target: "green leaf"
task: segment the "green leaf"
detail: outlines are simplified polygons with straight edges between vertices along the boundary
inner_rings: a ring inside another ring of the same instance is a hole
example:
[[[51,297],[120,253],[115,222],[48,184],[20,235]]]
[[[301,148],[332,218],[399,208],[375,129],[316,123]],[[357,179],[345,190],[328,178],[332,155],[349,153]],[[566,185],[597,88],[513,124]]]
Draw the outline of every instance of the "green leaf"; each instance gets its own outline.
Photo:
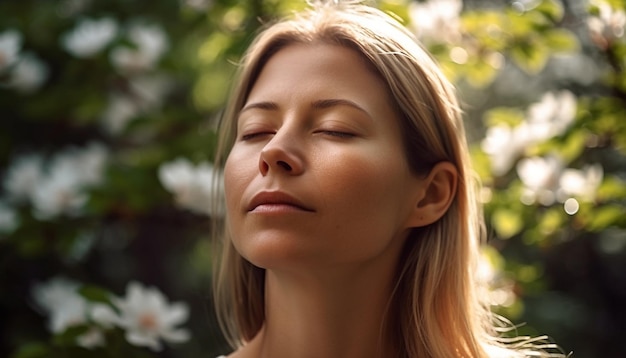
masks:
[[[89,301],[92,302],[98,302],[108,304],[110,304],[111,300],[110,301],[111,295],[107,290],[97,286],[88,284],[84,285],[78,290],[79,294]]]
[[[37,358],[50,357],[50,347],[43,343],[37,342],[32,342],[30,343],[22,344],[18,350],[9,357],[11,358]]]
[[[626,212],[626,208],[621,205],[613,204],[615,205],[608,205],[601,207],[597,208],[594,213],[593,217],[590,218],[588,225],[588,229],[592,231],[600,231],[614,225],[618,224],[620,220],[624,222],[624,213]]]
[[[567,162],[572,161],[581,155],[581,154],[585,149],[588,136],[586,131],[578,130],[570,134],[559,147],[558,150],[563,159]]]
[[[69,327],[63,332],[54,336],[53,341],[54,345],[59,346],[76,346],[76,341],[78,337],[88,331],[89,327],[85,325],[78,325]]]
[[[524,121],[525,117],[524,113],[520,110],[515,108],[507,107],[498,107],[491,109],[485,114],[484,119],[486,125],[490,127],[498,125],[503,124],[507,125],[511,127],[515,127]]]
[[[580,47],[579,43],[577,39],[574,34],[569,31],[562,29],[554,29],[545,32],[543,37],[548,48],[553,52],[569,52],[578,51]]]
[[[597,199],[600,201],[605,201],[609,200],[622,199],[626,198],[626,183],[617,177],[612,176],[604,179],[597,192]]]
[[[546,47],[539,43],[532,43],[525,41],[514,46],[511,50],[511,56],[513,60],[521,69],[530,74],[535,75],[543,69],[549,57],[549,52]]]
[[[544,0],[534,9],[547,17],[554,22],[559,22],[563,17],[564,13],[564,9],[560,1],[550,0]]]
[[[482,59],[478,59],[477,61],[474,61],[467,67],[466,78],[471,85],[476,88],[483,88],[491,84],[495,78],[498,73],[498,69],[495,68]]]
[[[518,212],[508,209],[499,209],[494,212],[491,222],[494,228],[499,237],[503,239],[507,239],[520,232],[523,227],[524,222]]]
[[[564,223],[565,216],[565,212],[559,207],[547,211],[543,214],[539,221],[538,226],[540,233],[544,235],[551,235],[562,227]]]

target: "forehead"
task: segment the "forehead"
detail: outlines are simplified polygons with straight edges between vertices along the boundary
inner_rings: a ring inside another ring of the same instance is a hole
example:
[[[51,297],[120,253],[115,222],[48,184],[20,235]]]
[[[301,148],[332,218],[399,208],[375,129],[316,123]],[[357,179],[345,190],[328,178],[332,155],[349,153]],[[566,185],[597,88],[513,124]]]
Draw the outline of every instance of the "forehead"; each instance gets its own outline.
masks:
[[[259,100],[258,96],[286,95],[295,96],[305,92],[311,95],[327,96],[334,95],[360,96],[363,100],[370,101],[372,105],[391,105],[390,97],[387,85],[363,56],[355,50],[341,45],[322,43],[316,43],[308,44],[296,43],[285,46],[273,54],[262,67],[258,76],[251,86],[247,101]]]

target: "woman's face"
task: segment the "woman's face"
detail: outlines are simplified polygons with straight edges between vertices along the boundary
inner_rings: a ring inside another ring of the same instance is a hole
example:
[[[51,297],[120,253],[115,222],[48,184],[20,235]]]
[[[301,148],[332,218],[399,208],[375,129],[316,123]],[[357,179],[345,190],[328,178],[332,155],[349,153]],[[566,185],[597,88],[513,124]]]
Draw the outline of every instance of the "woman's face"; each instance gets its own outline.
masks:
[[[368,68],[355,51],[339,46],[322,44],[308,45],[289,45],[273,55],[262,70],[238,118],[236,140],[225,166],[225,186],[228,216],[228,227],[235,247],[241,255],[257,266],[270,269],[298,265],[333,265],[360,264],[374,260],[396,260],[409,230],[409,222],[420,180],[411,173],[405,158],[397,116],[391,106],[385,83]]]

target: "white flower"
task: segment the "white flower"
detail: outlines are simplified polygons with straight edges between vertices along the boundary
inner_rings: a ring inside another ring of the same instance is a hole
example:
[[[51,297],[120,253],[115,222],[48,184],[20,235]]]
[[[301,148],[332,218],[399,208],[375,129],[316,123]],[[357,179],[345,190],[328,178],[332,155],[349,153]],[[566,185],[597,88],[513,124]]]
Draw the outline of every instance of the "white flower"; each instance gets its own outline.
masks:
[[[61,277],[56,277],[44,283],[40,283],[35,285],[32,290],[32,294],[35,302],[40,309],[49,316],[49,323],[48,328],[53,333],[63,333],[67,328],[78,325],[88,324],[89,313],[92,308],[88,301],[81,296],[78,292],[80,286],[77,282]],[[77,344],[85,348],[92,348],[105,345],[105,339],[102,331],[99,327],[93,326],[84,333],[77,337]]]
[[[26,155],[16,159],[8,169],[5,177],[4,184],[5,190],[11,199],[20,202],[28,200],[34,192],[38,184],[41,180],[43,176],[43,158],[38,155]]]
[[[142,76],[135,76],[130,82],[130,87],[135,95],[140,101],[142,108],[147,111],[154,109],[160,106],[165,96],[169,91],[172,86],[171,80],[164,76],[152,75],[146,75]]]
[[[492,172],[497,176],[505,174],[513,165],[524,148],[526,139],[508,125],[497,125],[488,128],[485,137],[481,143],[481,147],[484,152],[489,155],[491,164]]]
[[[126,298],[114,298],[113,302],[119,313],[114,312],[109,306],[99,305],[94,311],[93,317],[96,322],[107,325],[114,324],[119,326],[126,330],[126,338],[129,343],[139,346],[145,346],[155,351],[162,350],[161,340],[173,343],[179,343],[187,341],[191,336],[187,330],[175,327],[187,321],[189,313],[188,306],[184,303],[178,302],[170,304],[162,293],[156,288],[148,288],[137,282],[130,282],[127,287]]]
[[[86,58],[94,55],[101,51],[113,40],[116,35],[118,30],[118,26],[116,21],[110,18],[105,18],[98,20],[86,19],[82,19],[74,29],[63,36],[61,40],[63,47],[72,55],[79,58]]]
[[[113,50],[110,55],[111,62],[119,69],[126,72],[137,72],[152,69],[169,46],[167,38],[162,28],[156,25],[149,25],[133,24],[128,31],[128,36],[131,42],[136,46],[135,48],[123,47],[118,47]]]
[[[210,215],[223,215],[223,207],[220,206],[216,208],[214,199],[216,195],[221,198],[223,194],[222,178],[220,173],[216,173],[214,168],[211,164],[204,162],[195,167],[188,159],[180,158],[172,162],[162,164],[159,169],[158,175],[163,186],[169,191],[174,194],[176,202],[179,206],[195,212]]]
[[[78,325],[86,323],[88,305],[85,299],[77,293],[79,284],[74,281],[63,278],[57,277],[45,283],[41,283],[34,286],[33,291],[33,296],[35,301],[44,312],[49,315],[49,328],[52,333],[60,333],[70,326]]]
[[[525,187],[521,200],[526,204],[531,204],[537,201],[543,205],[550,205],[554,203],[555,199],[555,192],[558,186],[559,180],[562,170],[563,165],[561,160],[553,155],[548,157],[534,157],[521,159],[517,166],[517,171],[519,176]]]
[[[105,166],[108,159],[108,150],[102,144],[95,142],[91,142],[84,148],[70,147],[55,155],[50,164],[50,177],[63,176],[72,177],[77,186],[81,187],[90,187],[100,184],[103,180]]]
[[[46,64],[34,55],[27,52],[26,54],[22,55],[13,70],[9,81],[9,85],[21,92],[26,93],[30,93],[40,88],[46,80],[48,78],[49,70]]]
[[[121,132],[133,118],[137,116],[140,112],[138,105],[129,97],[115,94],[110,96],[109,103],[103,114],[102,120],[105,127],[111,134],[117,134]]]
[[[571,124],[575,117],[577,106],[576,98],[570,91],[562,91],[558,93],[546,93],[539,102],[533,104],[529,107],[526,120],[514,127],[502,124],[488,128],[485,137],[481,143],[481,148],[490,158],[493,174],[499,176],[508,172],[527,147],[541,142],[564,133]]]
[[[587,25],[590,31],[592,37],[596,42],[603,46],[607,46],[607,42],[612,42],[624,36],[626,24],[626,12],[622,9],[614,9],[607,1],[601,0],[593,0],[589,3],[596,6],[598,10],[598,16],[590,16],[587,20]]]
[[[57,170],[38,185],[32,197],[33,205],[33,213],[35,217],[41,220],[49,220],[61,215],[75,216],[80,214],[81,210],[89,198],[83,191],[77,177],[73,173]]]
[[[4,182],[4,186],[9,198],[17,202],[24,202],[29,198],[33,206],[34,216],[42,220],[47,220],[63,214],[68,215],[78,215],[88,198],[84,190],[90,187],[100,184],[103,180],[105,166],[108,158],[108,151],[104,146],[98,143],[91,143],[84,148],[68,148],[58,153],[52,158],[47,171],[44,170],[43,159],[36,155],[25,156],[18,159],[8,170]]]
[[[565,195],[576,196],[586,201],[593,201],[595,198],[597,190],[601,183],[603,178],[603,168],[601,164],[585,166],[582,170],[569,168],[564,170],[560,178],[560,188]]]
[[[445,41],[450,42],[456,42],[460,34],[460,15],[463,5],[461,0],[430,0],[425,2],[412,2],[409,6],[409,15],[411,19],[411,24],[415,29],[418,36],[424,40],[429,40],[439,42]]]
[[[102,329],[95,326],[91,326],[86,332],[76,338],[77,344],[82,347],[89,349],[91,348],[102,347],[106,346],[106,342],[104,334]]]
[[[544,140],[562,134],[567,129],[574,119],[576,114],[577,104],[576,98],[574,94],[565,90],[557,93],[550,92],[543,95],[540,101],[530,106],[528,112],[528,118],[527,122],[534,139],[538,141]]]
[[[7,31],[0,33],[0,74],[5,69],[12,65],[17,61],[19,52],[21,47],[22,37],[20,33],[15,30],[7,30]]]
[[[0,200],[0,233],[11,233],[16,229],[19,224],[19,220],[17,214],[14,209],[4,202]]]

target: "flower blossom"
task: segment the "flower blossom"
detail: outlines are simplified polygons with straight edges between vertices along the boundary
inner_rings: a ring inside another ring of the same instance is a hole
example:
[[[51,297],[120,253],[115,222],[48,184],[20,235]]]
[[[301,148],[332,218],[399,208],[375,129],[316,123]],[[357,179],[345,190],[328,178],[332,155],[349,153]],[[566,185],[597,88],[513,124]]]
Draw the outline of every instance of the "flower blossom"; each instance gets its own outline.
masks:
[[[88,199],[88,195],[82,191],[78,179],[70,173],[57,170],[54,174],[49,176],[37,186],[32,196],[33,208],[33,213],[35,217],[41,220],[49,220],[61,215],[77,216],[81,213],[81,209],[86,203]]]
[[[590,3],[598,9],[598,16],[590,16],[587,20],[587,24],[592,38],[595,43],[602,48],[605,48],[618,39],[624,37],[626,25],[626,12],[622,9],[614,9],[608,1],[600,0],[592,0]]]
[[[117,314],[110,306],[99,305],[94,308],[93,317],[96,322],[116,325],[126,330],[125,337],[129,343],[139,346],[144,346],[156,351],[162,350],[161,340],[173,343],[181,343],[189,340],[191,334],[185,329],[175,328],[188,319],[189,311],[188,306],[181,302],[169,303],[166,298],[158,289],[151,287],[145,287],[137,282],[130,282],[127,287],[125,298],[113,298],[112,302],[118,310]]]
[[[13,70],[9,81],[9,85],[21,92],[26,93],[30,93],[40,88],[47,79],[48,78],[49,70],[46,64],[37,57],[29,52],[20,57]]]
[[[561,91],[557,93],[550,92],[543,95],[540,101],[530,106],[528,110],[528,117],[527,122],[529,139],[540,141],[548,139],[561,134],[568,128],[575,118],[577,106],[576,98],[573,93],[566,91]]]
[[[99,20],[85,19],[81,20],[73,30],[65,34],[61,39],[62,45],[69,53],[78,58],[86,58],[91,57],[104,49],[115,37],[118,30],[118,26],[116,21],[110,18],[104,18]]]
[[[20,33],[15,30],[7,30],[7,31],[0,33],[0,74],[5,69],[12,65],[17,61],[22,41],[22,37]]]
[[[78,293],[79,285],[77,282],[61,277],[56,277],[44,283],[36,284],[33,288],[32,292],[34,300],[38,307],[44,311],[49,317],[49,323],[48,328],[53,333],[62,333],[68,328],[74,326],[87,324],[90,311],[93,307]],[[97,327],[90,327],[88,331],[77,337],[77,344],[85,348],[91,348],[105,345],[104,336],[101,330]]]
[[[463,5],[461,0],[430,0],[425,2],[411,2],[409,10],[409,15],[411,18],[411,25],[414,27],[417,34],[421,39],[439,42],[444,41],[452,43],[456,42],[460,35],[460,15]]]
[[[140,113],[140,108],[134,100],[128,96],[116,94],[112,94],[109,99],[109,102],[107,107],[102,115],[102,122],[105,128],[109,133],[116,134],[120,133],[127,125],[130,121]]]
[[[564,170],[560,178],[560,189],[564,196],[573,196],[578,197],[585,201],[592,201],[596,198],[596,193],[603,179],[603,167],[599,164],[587,166],[581,169],[575,169],[569,168]]]
[[[517,172],[525,188],[521,198],[522,202],[529,205],[537,201],[544,206],[552,205],[555,201],[556,192],[558,188],[559,181],[563,168],[563,164],[561,160],[553,155],[546,157],[534,157],[521,159],[517,166]]]
[[[9,167],[5,175],[4,182],[4,188],[10,199],[19,202],[24,202],[29,200],[35,189],[42,179],[44,174],[43,163],[43,159],[40,155],[31,155],[19,156]]]
[[[491,127],[487,130],[486,135],[481,144],[482,150],[490,157],[493,175],[499,176],[508,172],[527,147],[537,144],[556,136],[563,134],[570,126],[576,115],[577,104],[575,96],[570,91],[563,91],[556,93],[550,92],[543,95],[540,101],[531,105],[528,109],[526,119],[521,123],[514,127],[502,124]]]
[[[179,158],[174,161],[162,164],[159,169],[158,174],[160,180],[163,186],[169,191],[174,194],[176,202],[179,206],[190,210],[194,212],[209,215],[223,215],[223,207],[214,207],[216,196],[223,197],[223,187],[221,174],[215,173],[215,169],[211,164],[204,162],[195,166],[187,159]]]
[[[78,216],[89,198],[84,189],[100,184],[103,179],[103,173],[108,155],[106,148],[96,143],[91,143],[85,148],[68,148],[57,154],[51,161],[47,175],[38,183],[31,196],[35,218],[42,220],[48,220],[60,215]]]
[[[50,165],[51,167],[50,171],[52,175],[61,175],[65,173],[75,178],[77,184],[84,187],[97,185],[101,183],[103,179],[105,166],[108,159],[108,150],[102,144],[95,142],[91,142],[85,148],[72,147],[66,148],[55,156],[52,160]]]
[[[67,148],[55,155],[48,164],[44,166],[43,157],[36,155],[29,155],[18,158],[8,169],[3,184],[9,200],[19,203],[32,203],[34,216],[41,220],[48,220],[60,215],[67,215],[74,216],[80,214],[82,208],[88,199],[86,189],[100,184],[103,179],[105,166],[108,159],[108,151],[102,144],[92,143],[83,148]]]
[[[19,223],[18,217],[16,211],[11,208],[6,202],[0,201],[0,233],[10,233],[14,231],[17,227]]]
[[[109,103],[101,118],[103,126],[110,134],[118,134],[125,129],[129,122],[143,113],[147,113],[156,109],[160,106],[171,87],[171,81],[164,76],[150,75],[133,76],[129,81],[128,90],[131,94],[114,93],[110,95]]]
[[[162,28],[156,25],[145,25],[135,24],[130,27],[128,31],[128,36],[130,40],[135,46],[135,48],[123,47],[118,47],[113,50],[110,55],[111,62],[119,69],[125,72],[138,72],[152,69],[161,57],[168,47],[168,41],[165,33]]]

